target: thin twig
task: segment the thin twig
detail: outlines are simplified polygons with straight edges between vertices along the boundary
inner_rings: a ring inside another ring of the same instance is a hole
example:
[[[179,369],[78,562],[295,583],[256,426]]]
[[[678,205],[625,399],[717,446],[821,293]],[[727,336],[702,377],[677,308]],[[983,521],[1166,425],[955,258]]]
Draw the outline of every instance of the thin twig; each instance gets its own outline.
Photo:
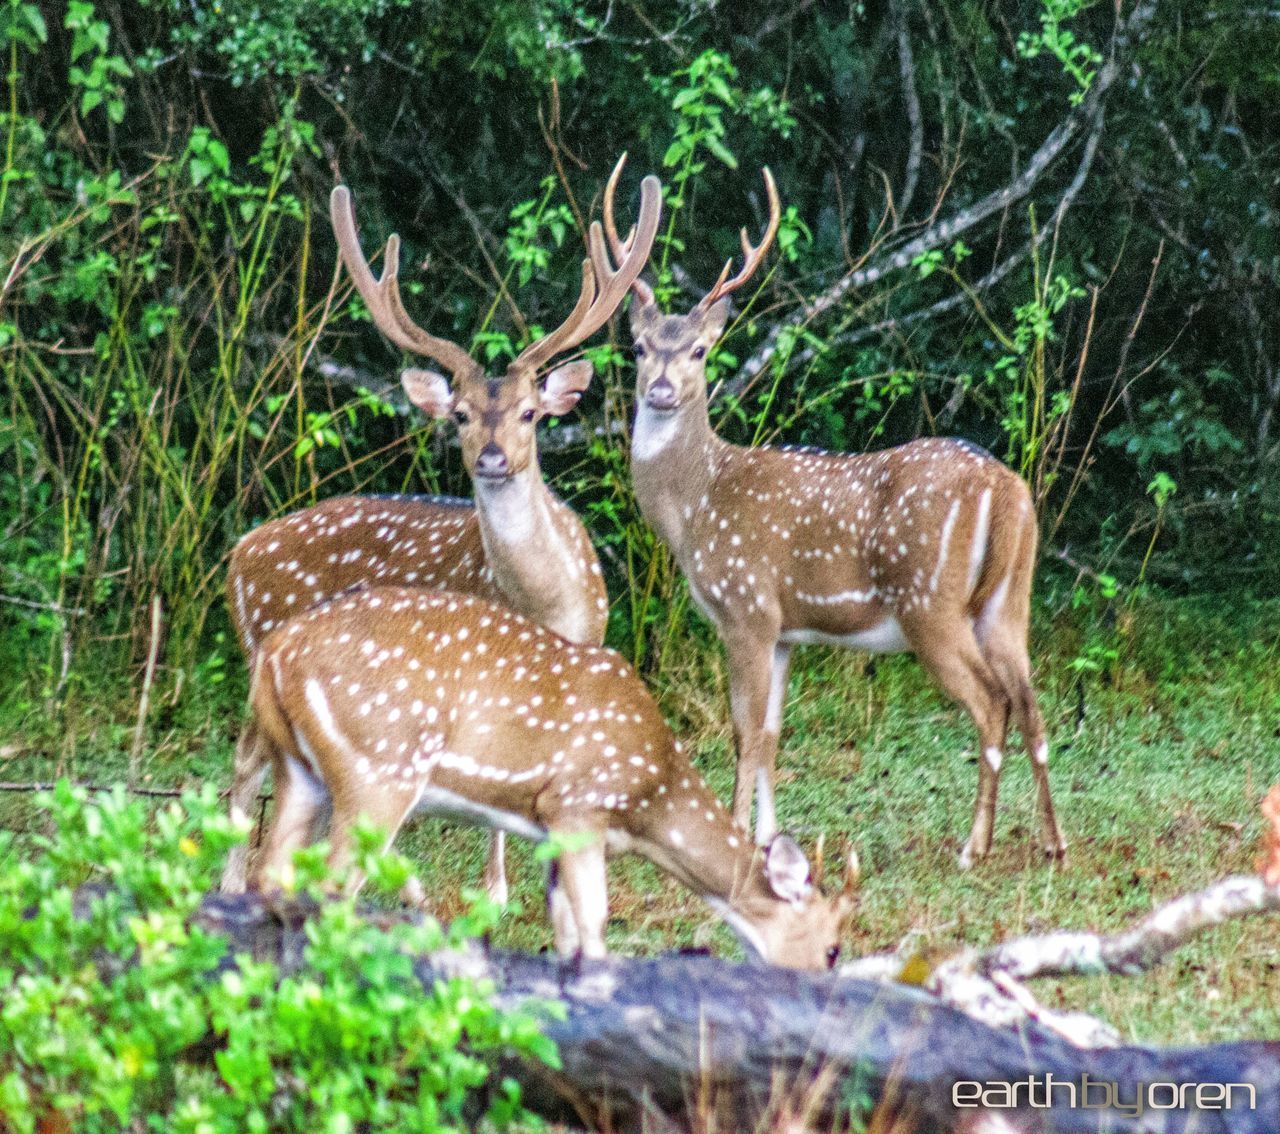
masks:
[[[26,608],[51,612],[63,615],[70,615],[83,616],[89,612],[84,608],[78,607],[65,607],[55,603],[47,602],[43,603],[5,594],[0,594],[0,601]]]
[[[137,716],[129,759],[127,784],[131,787],[136,783],[149,709],[150,696],[153,685],[163,623],[163,604],[160,594],[156,592],[151,599],[150,638],[147,658]]]

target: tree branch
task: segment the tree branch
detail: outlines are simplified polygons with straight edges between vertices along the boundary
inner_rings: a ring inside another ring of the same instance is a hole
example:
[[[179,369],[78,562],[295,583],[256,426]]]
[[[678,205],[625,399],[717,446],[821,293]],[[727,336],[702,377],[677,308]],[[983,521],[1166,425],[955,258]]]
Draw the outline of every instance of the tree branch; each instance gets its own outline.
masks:
[[[917,187],[923,147],[923,126],[920,102],[915,79],[915,62],[908,31],[904,0],[896,0],[893,8],[903,94],[910,130],[909,150],[898,208],[900,215],[907,215]]]
[[[724,962],[705,955],[575,961],[476,948],[416,956],[415,973],[424,986],[459,975],[487,981],[499,1009],[559,1000],[564,1017],[547,1021],[545,1030],[558,1046],[560,1068],[511,1059],[495,1069],[494,1085],[509,1075],[521,1083],[523,1103],[550,1120],[612,1131],[845,1129],[861,1097],[877,1110],[869,1129],[973,1133],[954,1102],[956,1081],[1025,1082],[1030,1076],[1080,1083],[1082,1077],[1118,1085],[1125,1100],[1153,1081],[1235,1083],[1253,1087],[1255,1109],[1196,1110],[1189,1100],[1160,1116],[1165,1131],[1196,1129],[1197,1134],[1275,1134],[1269,1118],[1280,1104],[1280,1044],[1240,1043],[1165,1050],[1120,1045],[1099,1053],[1069,1045],[1037,1023],[1024,1021],[1017,1031],[987,1028],[913,988]],[[275,961],[289,972],[305,971],[307,906],[244,896],[209,896],[196,918],[204,930],[228,937],[233,952]],[[1100,1108],[1034,1106],[1024,1091],[998,1129],[1033,1134],[1150,1134],[1150,1117]],[[92,908],[86,887],[77,909]],[[369,920],[394,919],[396,914],[376,913]]]
[[[972,296],[987,292],[1027,260],[1034,249],[1038,247],[1058,228],[1086,180],[1094,160],[1104,127],[1104,114],[1101,105],[1082,150],[1081,159],[1073,177],[1056,204],[1051,222],[1037,230],[1026,244],[997,265],[966,290],[958,291],[927,307],[899,316],[890,317],[829,338],[824,345],[824,350],[836,345],[848,346],[883,334],[937,318],[969,303]],[[722,384],[719,392],[739,396],[759,371],[752,371],[749,377],[745,366],[735,377]],[[792,356],[791,361],[802,364],[810,361],[819,353],[817,348],[808,347]]]
[[[1041,1006],[1021,982],[1036,977],[1108,973],[1132,975],[1149,970],[1201,932],[1244,917],[1280,911],[1280,885],[1270,885],[1260,876],[1231,876],[1193,894],[1181,896],[1156,909],[1133,928],[1111,936],[1070,930],[1020,938],[982,951],[967,949],[935,966],[922,985],[946,1003],[992,1027],[1015,1027],[1032,1021],[1056,1033],[1080,1048],[1112,1047],[1120,1043],[1120,1034],[1105,1022],[1083,1013],[1059,1012]],[[913,957],[880,953],[843,966],[842,975],[891,983],[901,979]]]
[[[1096,148],[1104,100],[1119,71],[1118,52],[1131,36],[1150,20],[1159,0],[1139,5],[1113,38],[1111,52],[1081,105],[1051,131],[1020,173],[1004,186],[932,225],[894,251],[844,275],[790,318],[775,325],[755,352],[742,366],[740,386],[746,385],[771,361],[781,335],[815,320],[840,303],[850,291],[870,285],[910,265],[918,255],[949,242],[1029,195],[1047,170],[1083,130],[1089,130],[1088,148]],[[1093,159],[1090,151],[1088,163],[1082,163],[1086,172]]]

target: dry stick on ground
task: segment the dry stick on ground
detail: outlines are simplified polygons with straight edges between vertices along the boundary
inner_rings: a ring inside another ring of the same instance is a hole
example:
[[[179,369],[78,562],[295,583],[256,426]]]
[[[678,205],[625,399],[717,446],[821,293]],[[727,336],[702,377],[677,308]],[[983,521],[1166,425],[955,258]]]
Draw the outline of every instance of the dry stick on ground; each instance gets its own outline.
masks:
[[[1078,931],[1063,931],[1021,938],[984,950],[967,949],[937,966],[924,981],[924,987],[947,1003],[993,1027],[1011,1027],[1032,1020],[1081,1047],[1111,1047],[1121,1042],[1118,1031],[1102,1021],[1082,1013],[1060,1013],[1041,1006],[1021,982],[1034,977],[1106,973],[1131,975],[1147,971],[1199,933],[1242,917],[1280,911],[1280,785],[1274,786],[1263,801],[1262,812],[1268,821],[1259,868],[1263,875],[1229,876],[1199,891],[1168,901],[1125,932],[1109,935]],[[879,953],[842,966],[841,975],[889,982],[899,980],[912,957]]]

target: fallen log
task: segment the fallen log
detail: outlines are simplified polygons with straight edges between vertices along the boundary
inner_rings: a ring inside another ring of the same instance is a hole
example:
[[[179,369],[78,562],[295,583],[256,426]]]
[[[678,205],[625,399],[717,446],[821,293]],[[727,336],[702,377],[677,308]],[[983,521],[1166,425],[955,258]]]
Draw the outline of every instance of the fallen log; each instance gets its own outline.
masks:
[[[419,957],[416,970],[423,983],[462,973],[491,981],[500,1006],[554,998],[566,1006],[566,1018],[546,1026],[564,1061],[559,1071],[520,1062],[500,1068],[521,1082],[528,1106],[551,1120],[615,1131],[837,1129],[877,1108],[881,1129],[928,1134],[1077,1134],[1106,1131],[1116,1134],[1276,1134],[1280,1129],[1280,1042],[1244,1042],[1175,1050],[1122,1045],[1099,1050],[1080,1049],[1032,1021],[1016,1029],[992,1029],[915,988],[683,955],[584,962],[488,950],[479,947]],[[304,964],[304,908],[268,903],[249,895],[207,898],[197,919],[206,929],[228,937],[232,948],[293,970]]]

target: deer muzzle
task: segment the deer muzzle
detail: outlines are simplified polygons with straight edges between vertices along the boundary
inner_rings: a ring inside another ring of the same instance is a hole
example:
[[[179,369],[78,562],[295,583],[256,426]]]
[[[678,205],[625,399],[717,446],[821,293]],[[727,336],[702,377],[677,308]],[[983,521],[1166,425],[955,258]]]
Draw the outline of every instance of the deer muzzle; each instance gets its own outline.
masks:
[[[475,466],[474,475],[485,480],[503,480],[511,476],[510,464],[504,451],[495,442],[489,442],[483,447],[478,455]]]
[[[678,408],[678,399],[675,389],[668,379],[664,377],[660,377],[649,386],[645,396],[646,404],[653,409],[663,411],[670,411]]]

